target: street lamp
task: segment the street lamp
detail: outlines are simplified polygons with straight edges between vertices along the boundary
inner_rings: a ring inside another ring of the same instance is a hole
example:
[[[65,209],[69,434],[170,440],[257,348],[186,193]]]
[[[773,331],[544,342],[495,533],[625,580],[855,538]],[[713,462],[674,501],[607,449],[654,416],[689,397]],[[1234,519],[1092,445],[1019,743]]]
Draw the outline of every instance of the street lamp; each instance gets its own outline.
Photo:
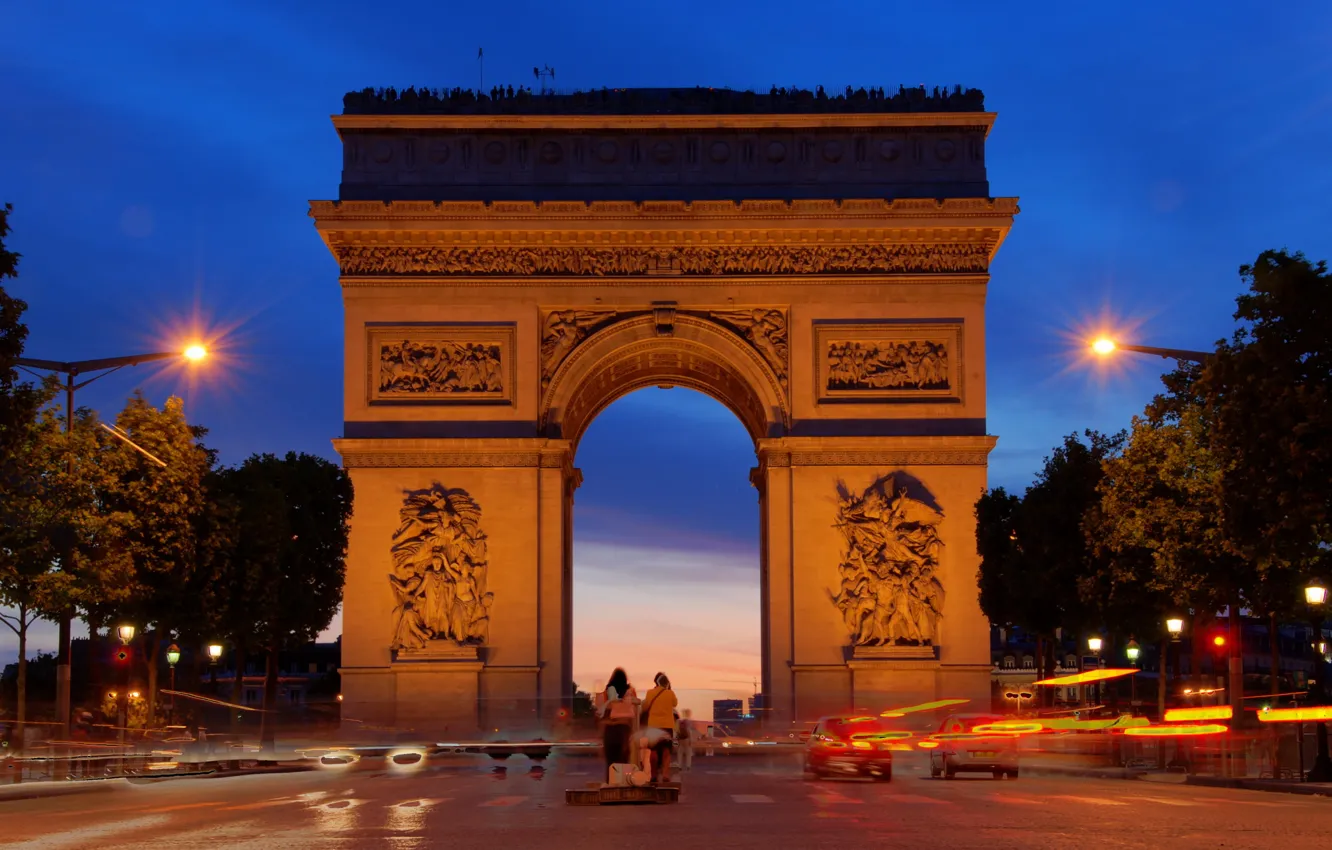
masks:
[[[210,664],[216,665],[223,653],[224,649],[220,643],[212,643],[207,646],[207,653],[210,660]]]
[[[72,432],[74,416],[74,395],[76,391],[107,375],[126,367],[181,357],[191,362],[198,362],[206,358],[207,350],[203,345],[195,343],[180,351],[160,352],[81,361],[60,361],[31,358],[16,358],[15,365],[29,369],[39,369],[66,375],[65,433]],[[56,688],[56,715],[66,739],[70,733],[70,667],[73,613],[65,612],[58,617]],[[116,436],[134,445],[127,437],[109,429]],[[94,374],[81,382],[75,380],[79,375]],[[73,455],[67,459],[68,469],[73,470]]]
[[[1125,651],[1127,658],[1136,669],[1138,666],[1141,648],[1136,640],[1130,639]],[[1137,669],[1130,677],[1131,688],[1130,701],[1130,714],[1133,714],[1133,707],[1136,703],[1136,685]]]
[[[1208,352],[1180,349],[1133,345],[1121,343],[1108,337],[1100,337],[1090,342],[1090,348],[1093,353],[1101,357],[1107,357],[1119,350],[1159,356],[1164,358],[1197,363],[1204,363],[1213,355]]]
[[[1099,637],[1090,637],[1088,640],[1088,644],[1089,650],[1093,653],[1099,654],[1101,652],[1103,645],[1103,640]]]
[[[169,665],[170,677],[170,688],[172,692],[168,710],[168,726],[174,725],[175,674],[176,664],[180,661],[181,653],[179,647],[173,642],[166,651],[166,659]]]
[[[1313,621],[1317,654],[1314,661],[1314,669],[1316,696],[1319,703],[1326,704],[1327,697],[1326,674],[1324,657],[1325,643],[1322,639],[1322,608],[1327,598],[1327,589],[1320,583],[1314,582],[1304,588],[1305,598],[1313,613]],[[1315,727],[1317,753],[1314,764],[1308,774],[1307,781],[1314,782],[1332,782],[1332,760],[1329,756],[1328,732],[1325,722],[1319,721]]]
[[[130,684],[131,680],[129,659],[126,655],[124,659],[124,687],[120,696],[117,700],[118,714],[119,739],[122,743],[125,739],[129,708],[128,704]],[[116,632],[118,637],[124,646],[128,646],[132,641],[136,633],[135,625],[124,623],[117,627]]]

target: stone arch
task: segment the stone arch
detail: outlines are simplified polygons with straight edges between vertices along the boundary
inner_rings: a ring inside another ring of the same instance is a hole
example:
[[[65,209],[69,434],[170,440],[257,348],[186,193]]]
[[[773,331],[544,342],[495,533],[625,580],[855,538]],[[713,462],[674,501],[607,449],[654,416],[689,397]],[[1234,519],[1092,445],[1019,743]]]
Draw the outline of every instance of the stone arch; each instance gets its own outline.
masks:
[[[588,425],[603,409],[628,392],[650,386],[683,386],[712,396],[735,413],[754,440],[784,435],[789,424],[789,412],[781,379],[742,337],[717,323],[697,317],[676,314],[669,329],[664,331],[652,314],[625,319],[590,336],[561,363],[543,394],[540,419],[547,437],[568,439],[575,449]]]

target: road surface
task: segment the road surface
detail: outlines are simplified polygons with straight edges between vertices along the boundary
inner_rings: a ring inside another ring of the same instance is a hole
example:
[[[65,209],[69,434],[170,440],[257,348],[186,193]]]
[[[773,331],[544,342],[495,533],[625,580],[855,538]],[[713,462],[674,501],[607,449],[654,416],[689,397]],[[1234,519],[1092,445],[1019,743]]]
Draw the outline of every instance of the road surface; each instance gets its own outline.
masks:
[[[110,850],[336,848],[557,848],[666,847],[676,850],[725,847],[808,848],[906,847],[913,848],[1170,848],[1332,848],[1332,799],[1138,781],[1026,776],[1014,782],[985,777],[931,780],[916,762],[903,758],[890,785],[840,780],[813,782],[801,778],[795,758],[723,757],[697,759],[679,805],[568,807],[562,791],[594,780],[599,762],[589,758],[551,759],[546,770],[536,772],[525,758],[512,758],[501,767],[481,756],[440,758],[421,768],[389,768],[377,763],[305,773],[160,781],[70,797],[0,802],[0,846]]]

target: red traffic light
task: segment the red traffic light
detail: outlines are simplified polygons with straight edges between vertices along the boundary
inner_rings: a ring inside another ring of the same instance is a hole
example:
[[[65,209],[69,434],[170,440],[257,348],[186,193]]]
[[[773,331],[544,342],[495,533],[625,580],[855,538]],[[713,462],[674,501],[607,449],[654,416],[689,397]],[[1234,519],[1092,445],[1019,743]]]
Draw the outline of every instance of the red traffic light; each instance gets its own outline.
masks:
[[[1217,649],[1221,649],[1225,647],[1227,643],[1227,639],[1224,635],[1218,634],[1213,637],[1212,640],[1213,647]]]

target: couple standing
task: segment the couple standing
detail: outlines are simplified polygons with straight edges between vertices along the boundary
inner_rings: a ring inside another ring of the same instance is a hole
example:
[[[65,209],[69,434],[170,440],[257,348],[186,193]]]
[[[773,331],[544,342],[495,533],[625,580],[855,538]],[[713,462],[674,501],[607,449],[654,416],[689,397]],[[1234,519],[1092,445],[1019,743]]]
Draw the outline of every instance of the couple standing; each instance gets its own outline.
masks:
[[[671,750],[675,736],[677,699],[665,674],[660,672],[655,676],[653,689],[640,701],[623,668],[615,668],[604,691],[597,697],[597,715],[603,726],[603,747],[608,774],[612,765],[642,763],[638,766],[656,781],[670,781]],[[635,747],[639,758],[633,759]]]

